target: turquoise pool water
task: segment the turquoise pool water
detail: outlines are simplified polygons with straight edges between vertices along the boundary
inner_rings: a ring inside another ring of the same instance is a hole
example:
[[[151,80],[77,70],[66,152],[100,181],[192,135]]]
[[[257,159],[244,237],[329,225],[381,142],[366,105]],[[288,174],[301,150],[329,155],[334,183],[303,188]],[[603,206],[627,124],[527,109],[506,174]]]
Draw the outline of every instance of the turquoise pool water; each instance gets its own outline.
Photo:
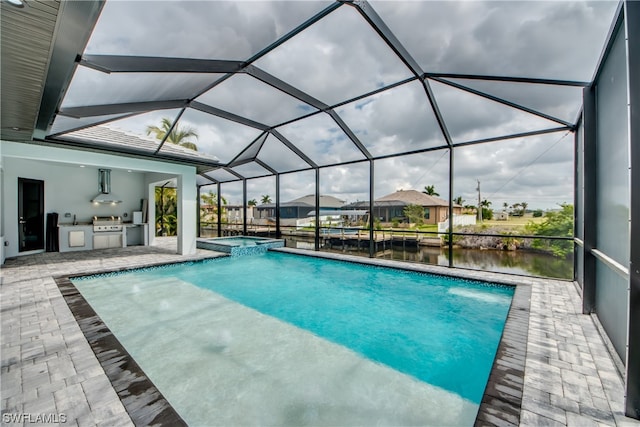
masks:
[[[202,419],[202,393],[212,393],[212,409],[220,418],[222,406],[234,405],[237,411],[224,416],[226,423],[256,424],[300,425],[329,423],[346,424],[473,424],[500,338],[513,293],[512,288],[398,270],[271,252],[263,255],[222,259],[74,280],[74,284],[181,415],[192,425],[208,425],[212,420]],[[202,381],[201,385],[184,388],[184,382]],[[177,355],[163,363],[160,354]]]

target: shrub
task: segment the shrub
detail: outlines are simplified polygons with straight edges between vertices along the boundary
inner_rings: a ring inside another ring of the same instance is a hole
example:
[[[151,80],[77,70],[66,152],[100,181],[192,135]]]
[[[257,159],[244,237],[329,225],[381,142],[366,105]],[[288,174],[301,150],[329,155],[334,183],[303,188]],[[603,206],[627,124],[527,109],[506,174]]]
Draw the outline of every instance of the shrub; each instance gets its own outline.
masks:
[[[490,209],[483,207],[482,210],[482,216],[483,220],[492,220],[493,216],[493,211]]]
[[[547,236],[572,237],[574,225],[574,208],[572,204],[561,204],[561,210],[556,212],[550,211],[546,213],[544,221],[539,224],[529,222],[525,228],[531,234],[539,236]],[[560,240],[534,239],[531,247],[551,252],[557,256],[566,256],[573,252],[574,245],[572,241],[568,240]]]

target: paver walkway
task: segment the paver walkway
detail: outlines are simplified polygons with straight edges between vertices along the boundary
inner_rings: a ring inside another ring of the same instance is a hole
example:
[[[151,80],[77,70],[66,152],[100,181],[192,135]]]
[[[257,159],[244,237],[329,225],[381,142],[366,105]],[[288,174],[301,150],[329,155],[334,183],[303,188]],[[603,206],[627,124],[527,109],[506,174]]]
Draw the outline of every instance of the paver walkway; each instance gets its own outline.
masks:
[[[77,324],[52,277],[56,276],[205,258],[215,256],[214,252],[199,250],[192,256],[176,255],[170,240],[160,241],[160,245],[152,247],[134,247],[82,252],[36,254],[8,260],[1,270],[1,347],[1,375],[2,425],[131,426],[131,420]],[[578,295],[573,283],[508,276],[515,283],[528,283],[532,284],[531,312],[520,425],[543,425],[596,426],[601,425],[640,426],[639,422],[623,417],[623,383],[591,317],[581,315]],[[496,274],[455,270],[471,277],[490,279]],[[437,272],[447,271],[441,267],[425,266],[425,270]]]

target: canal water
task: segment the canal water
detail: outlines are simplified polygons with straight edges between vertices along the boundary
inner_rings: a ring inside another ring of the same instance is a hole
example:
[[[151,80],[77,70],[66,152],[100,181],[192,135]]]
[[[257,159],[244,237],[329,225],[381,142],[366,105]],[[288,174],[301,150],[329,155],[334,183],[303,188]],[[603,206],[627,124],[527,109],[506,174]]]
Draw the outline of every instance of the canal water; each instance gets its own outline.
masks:
[[[573,280],[573,256],[557,257],[550,254],[520,249],[515,251],[489,250],[455,248],[453,252],[453,263],[454,267],[496,272]],[[445,266],[449,266],[449,256],[447,248],[395,244],[386,246],[377,252],[376,257],[386,259]],[[286,247],[314,250],[314,243],[312,239],[296,236],[283,236],[286,240]],[[322,251],[364,256],[368,256],[368,248],[345,247],[337,246],[329,247],[321,247]]]

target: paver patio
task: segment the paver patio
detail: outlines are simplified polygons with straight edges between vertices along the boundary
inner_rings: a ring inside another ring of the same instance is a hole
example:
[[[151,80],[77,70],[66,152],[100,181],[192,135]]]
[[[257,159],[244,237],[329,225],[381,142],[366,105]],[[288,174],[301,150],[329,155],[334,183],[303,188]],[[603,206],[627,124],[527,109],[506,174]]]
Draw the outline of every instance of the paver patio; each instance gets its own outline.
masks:
[[[34,254],[7,260],[1,271],[1,358],[2,362],[1,389],[3,425],[30,425],[30,421],[54,421],[37,425],[101,426],[134,425],[68,307],[53,278],[57,276],[208,258],[219,254],[201,249],[193,256],[177,255],[171,240],[161,241],[159,245],[150,247],[133,247],[82,252]],[[579,294],[573,283],[456,269],[455,274],[467,277],[530,284],[532,288],[520,425],[571,426],[640,426],[640,422],[624,417],[622,379],[591,316],[581,315]],[[452,272],[446,268],[420,265],[419,270],[441,273]],[[380,265],[394,265],[393,261],[375,260]],[[510,425],[497,417],[495,423],[499,425]]]

